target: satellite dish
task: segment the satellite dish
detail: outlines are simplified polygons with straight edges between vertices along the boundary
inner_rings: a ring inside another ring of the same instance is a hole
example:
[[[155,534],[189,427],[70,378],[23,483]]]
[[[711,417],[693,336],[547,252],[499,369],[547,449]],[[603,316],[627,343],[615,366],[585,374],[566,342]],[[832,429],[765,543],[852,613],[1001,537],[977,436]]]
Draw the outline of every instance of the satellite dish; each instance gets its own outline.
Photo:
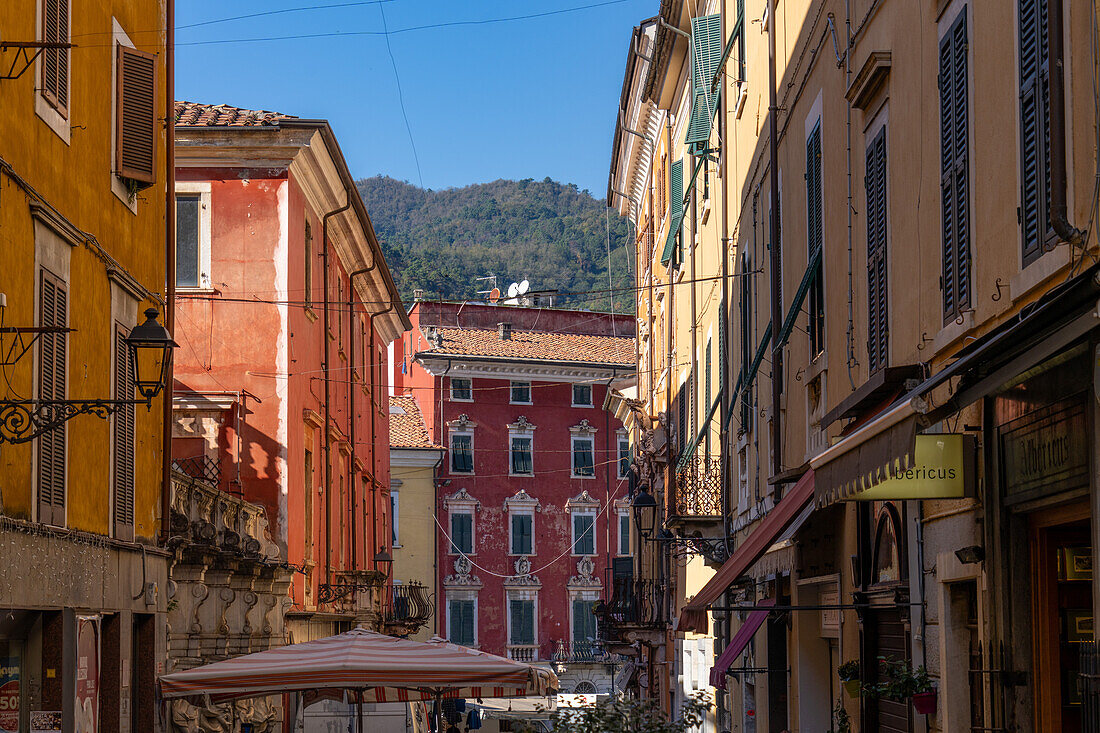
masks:
[[[530,289],[530,285],[529,280],[525,279],[519,283],[518,288],[517,295],[522,295],[527,293]]]
[[[497,303],[501,296],[501,292],[498,288],[494,287],[489,294],[489,299],[491,303]]]
[[[517,283],[513,282],[508,288],[508,297],[513,298],[517,296],[520,291],[520,287]]]

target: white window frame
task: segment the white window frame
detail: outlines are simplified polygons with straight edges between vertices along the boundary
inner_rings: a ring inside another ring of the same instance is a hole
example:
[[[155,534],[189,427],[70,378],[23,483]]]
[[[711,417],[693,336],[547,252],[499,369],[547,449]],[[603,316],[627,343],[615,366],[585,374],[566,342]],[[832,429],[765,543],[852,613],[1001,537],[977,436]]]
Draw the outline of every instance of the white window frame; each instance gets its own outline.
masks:
[[[198,181],[194,182],[176,182],[175,193],[177,197],[181,194],[186,196],[199,195],[198,248],[197,256],[199,272],[198,286],[176,286],[177,290],[189,292],[213,292],[211,272],[211,183]]]
[[[508,466],[508,476],[529,477],[535,474],[534,459],[535,454],[533,436],[536,426],[528,422],[526,417],[521,415],[517,418],[516,422],[507,425],[508,431],[508,454],[507,458]],[[516,473],[513,471],[512,458],[512,442],[514,438],[530,438],[531,442],[531,473]]]
[[[584,509],[582,510],[571,510],[570,515],[571,545],[570,548],[572,557],[593,557],[598,555],[598,541],[596,529],[596,524],[597,514],[595,509]],[[590,553],[581,553],[577,551],[577,544],[578,538],[576,530],[575,518],[579,516],[590,516],[592,519],[592,549],[594,550]]]
[[[618,509],[616,514],[617,518],[617,523],[616,536],[617,540],[616,551],[616,556],[621,557],[633,557],[632,527],[630,520],[630,512],[626,509]],[[623,553],[623,542],[624,538],[623,529],[623,521],[626,520],[626,530],[625,537],[627,551]]]
[[[393,541],[392,548],[401,548],[400,542],[399,521],[400,512],[399,501],[399,491],[391,487],[390,495],[391,507],[391,528]]]
[[[570,477],[576,479],[596,479],[596,461],[595,440],[593,435],[572,435],[570,441]],[[591,444],[592,448],[592,474],[580,474],[576,472],[575,459],[575,444],[580,441],[585,441]]]
[[[508,517],[508,555],[514,557],[531,556],[536,555],[535,514],[541,511],[541,503],[535,498],[528,494],[525,490],[521,489],[515,494],[504,501],[503,508]],[[532,532],[530,553],[512,553],[512,515],[525,514],[531,516],[531,524]]]
[[[460,489],[454,494],[444,498],[444,508],[447,513],[447,555],[452,556],[460,556],[464,554],[468,556],[475,556],[477,549],[477,528],[476,515],[481,506],[480,502],[474,498],[464,489]],[[471,518],[471,551],[467,553],[457,552],[453,538],[453,529],[451,516],[457,514],[468,514]]]
[[[511,380],[509,384],[509,403],[526,405],[533,404],[533,387],[532,382],[520,380]],[[528,399],[525,401],[518,401],[514,399],[514,395],[513,390],[516,386],[526,385],[527,389]]]
[[[532,637],[535,647],[539,647],[539,607],[537,590],[531,589],[508,589],[506,593],[505,615],[506,619],[506,647],[521,646],[528,646],[524,644],[513,644],[512,640],[511,601],[531,601],[533,605],[532,619],[533,633]]]
[[[451,638],[451,625],[453,617],[452,612],[452,602],[465,601],[473,602],[473,642],[469,648],[478,648],[479,606],[477,593],[473,591],[449,591],[447,597],[447,627],[446,631],[448,640],[454,641]]]
[[[580,408],[592,408],[594,405],[594,389],[592,384],[588,383],[573,383],[571,386],[571,407]],[[580,403],[576,402],[576,387],[580,386],[589,388],[589,403]]]
[[[476,556],[476,524],[474,512],[467,508],[451,510],[448,514],[448,533],[449,537],[448,546],[448,555],[455,556],[463,555],[470,556]],[[454,540],[454,533],[453,518],[458,515],[466,515],[470,517],[470,551],[464,551],[457,547],[457,543]]]
[[[474,458],[475,454],[474,435],[472,430],[450,430],[448,438],[448,472],[460,476],[467,476],[476,475]],[[454,439],[457,437],[469,437],[470,441],[470,471],[459,471],[454,468]]]
[[[534,510],[513,510],[508,513],[509,533],[508,556],[532,556],[536,554],[535,543],[535,514]],[[514,531],[513,516],[529,516],[531,520],[531,545],[530,552],[526,553],[517,553],[513,551],[514,543]]]
[[[569,635],[568,639],[571,647],[575,642],[575,629],[576,623],[574,609],[574,602],[578,601],[593,602],[597,602],[601,600],[601,592],[598,588],[588,590],[569,590]],[[599,633],[599,622],[597,617],[595,623],[597,638]]]
[[[620,429],[616,431],[616,474],[618,479],[624,479],[629,476],[630,444],[629,437],[625,429]],[[628,462],[627,470],[623,472],[622,465],[622,459],[625,457]],[[625,456],[623,451],[623,445],[624,441],[626,445]]]
[[[450,401],[455,402],[473,402],[473,382],[472,378],[466,377],[450,377],[448,385]],[[464,381],[468,383],[470,396],[467,398],[456,397],[454,390],[454,383],[456,379]]]

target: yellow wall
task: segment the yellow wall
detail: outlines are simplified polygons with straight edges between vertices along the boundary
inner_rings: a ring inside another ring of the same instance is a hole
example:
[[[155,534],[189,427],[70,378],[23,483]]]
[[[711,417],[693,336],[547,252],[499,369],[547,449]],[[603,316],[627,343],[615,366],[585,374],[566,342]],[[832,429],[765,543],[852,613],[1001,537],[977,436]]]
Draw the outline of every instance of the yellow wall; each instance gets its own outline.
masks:
[[[433,515],[435,503],[434,470],[432,466],[416,466],[406,465],[402,458],[405,454],[428,454],[437,459],[440,451],[430,450],[411,450],[391,449],[391,483],[399,496],[399,537],[400,547],[395,546],[393,550],[393,580],[405,582],[417,581],[425,586],[425,597],[436,594],[436,561],[435,540],[437,536]],[[417,640],[427,640],[438,633],[438,619],[434,613],[428,624],[409,638]]]
[[[164,110],[165,3],[116,0],[72,0],[72,38],[69,118],[59,129],[70,138],[67,143],[36,112],[37,63],[16,80],[0,80],[0,157],[11,169],[0,173],[0,292],[5,293],[4,326],[36,325],[35,225],[29,206],[36,198],[15,182],[12,171],[73,226],[90,236],[70,249],[69,306],[68,399],[111,398],[112,351],[111,294],[108,266],[123,270],[147,290],[163,295],[165,266],[164,137],[159,135],[156,152],[157,182],[138,193],[134,212],[113,191],[113,63],[115,51],[112,17],[140,49],[157,55],[157,110]],[[104,535],[110,531],[109,472],[110,422],[91,416],[79,416],[68,424],[67,525]],[[157,533],[161,484],[161,408],[156,400],[151,410],[137,408],[135,535],[150,538]],[[31,520],[36,512],[32,472],[33,442],[0,449],[0,487],[4,514]],[[5,41],[36,40],[36,2],[28,1],[0,4],[0,23]],[[7,369],[0,400],[33,396],[33,349],[15,366]],[[147,296],[136,308],[164,307]],[[16,51],[9,50],[1,57],[6,69]]]

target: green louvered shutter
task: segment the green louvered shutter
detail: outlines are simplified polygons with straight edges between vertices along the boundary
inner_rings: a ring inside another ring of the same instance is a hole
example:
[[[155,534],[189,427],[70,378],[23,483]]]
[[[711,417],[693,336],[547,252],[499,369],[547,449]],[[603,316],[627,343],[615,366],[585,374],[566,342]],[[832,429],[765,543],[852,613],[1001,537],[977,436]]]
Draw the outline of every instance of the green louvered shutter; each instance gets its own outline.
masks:
[[[662,264],[669,262],[673,254],[682,223],[683,215],[683,163],[682,160],[671,163],[669,182],[669,204],[668,217],[670,226],[661,260]]]
[[[1048,6],[1047,0],[1018,0],[1020,119],[1021,143],[1021,190],[1020,223],[1021,227],[1023,264],[1028,265],[1041,255],[1051,237],[1047,207],[1049,200],[1050,178],[1049,79],[1050,72]]]
[[[712,119],[717,108],[718,88],[712,83],[723,53],[720,16],[715,14],[692,19],[691,64],[693,103],[685,141],[689,145],[705,145],[709,140]]]
[[[968,50],[966,14],[961,12],[950,32],[945,35],[940,44],[939,77],[941,132],[941,183],[942,253],[943,266],[941,284],[945,322],[956,318],[970,303],[970,269],[968,139]]]

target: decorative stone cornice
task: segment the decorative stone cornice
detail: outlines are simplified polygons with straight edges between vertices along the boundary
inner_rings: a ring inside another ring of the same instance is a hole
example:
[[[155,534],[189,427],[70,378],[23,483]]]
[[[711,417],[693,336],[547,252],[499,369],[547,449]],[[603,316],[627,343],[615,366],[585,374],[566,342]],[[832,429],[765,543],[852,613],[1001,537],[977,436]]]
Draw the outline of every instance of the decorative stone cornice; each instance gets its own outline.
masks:
[[[521,510],[541,511],[541,503],[535,498],[530,496],[523,488],[511,497],[505,499],[503,506],[506,511]]]
[[[507,588],[534,588],[541,587],[541,581],[537,578],[531,575],[531,564],[528,556],[522,556],[515,560],[514,565],[515,574],[504,580],[503,585]]]
[[[507,425],[510,432],[519,433],[526,433],[533,432],[537,426],[531,424],[525,416],[522,415],[517,418],[515,422]]]
[[[584,418],[576,425],[569,428],[571,434],[576,435],[593,435],[597,432],[597,428],[591,426],[588,419]]]
[[[478,576],[472,574],[472,562],[464,555],[455,559],[454,564],[455,574],[446,576],[444,580],[444,586],[448,588],[462,588],[479,589],[483,586]]]
[[[589,494],[587,490],[583,490],[580,494],[567,500],[566,503],[566,509],[570,511],[575,510],[591,509],[594,510],[599,508],[600,502]]]
[[[602,382],[626,372],[635,371],[635,366],[601,364],[545,363],[541,362],[527,363],[521,359],[503,362],[481,361],[472,357],[458,357],[419,351],[414,358],[433,376],[444,375],[465,378],[485,377],[497,379],[515,379],[519,380],[587,383]]]
[[[453,430],[471,430],[477,427],[477,423],[469,419],[468,414],[462,413],[457,419],[446,423],[449,428]]]
[[[580,559],[577,564],[577,574],[570,577],[567,584],[569,589],[594,588],[602,587],[602,581],[597,577],[593,577],[593,573],[595,569],[595,564],[590,557],[586,556]]]
[[[444,498],[444,507],[446,510],[466,508],[473,510],[480,510],[481,506],[481,502],[470,495],[466,488],[461,488],[453,494]]]

